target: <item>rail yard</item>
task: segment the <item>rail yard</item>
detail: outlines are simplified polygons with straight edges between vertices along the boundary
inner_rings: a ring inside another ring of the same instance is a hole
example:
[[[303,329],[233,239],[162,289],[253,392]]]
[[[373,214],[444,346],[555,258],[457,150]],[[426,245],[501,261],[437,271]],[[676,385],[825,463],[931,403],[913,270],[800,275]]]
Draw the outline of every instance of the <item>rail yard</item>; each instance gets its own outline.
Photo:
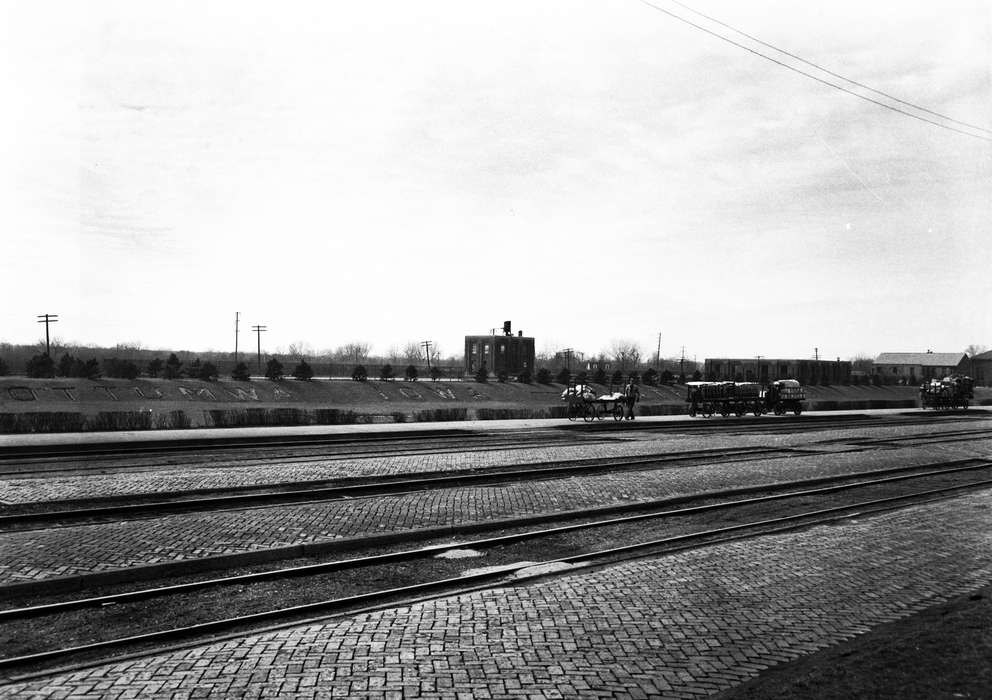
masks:
[[[0,466],[0,584],[1,694],[13,697],[173,697],[277,694],[295,696],[694,697],[733,690],[777,668],[987,585],[992,581],[992,420],[984,410],[963,412],[885,411],[694,421],[690,418],[642,418],[634,423],[541,421],[298,430],[212,431],[162,441],[149,434],[117,440],[6,439]]]

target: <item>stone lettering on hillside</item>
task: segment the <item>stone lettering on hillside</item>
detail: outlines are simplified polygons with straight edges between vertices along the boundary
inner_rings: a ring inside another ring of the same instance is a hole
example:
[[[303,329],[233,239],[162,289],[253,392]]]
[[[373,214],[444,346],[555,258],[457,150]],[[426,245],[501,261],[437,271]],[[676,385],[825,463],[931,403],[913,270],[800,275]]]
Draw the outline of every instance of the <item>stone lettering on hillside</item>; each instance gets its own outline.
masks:
[[[138,397],[148,399],[162,399],[163,397],[161,391],[156,388],[154,389],[143,389],[139,387],[131,387]]]
[[[232,389],[224,389],[231,395],[238,400],[243,401],[260,401],[254,387],[250,387],[247,389],[237,387]]]
[[[273,396],[275,400],[288,400],[293,398],[292,394],[276,386],[273,390]]]
[[[457,399],[453,392],[450,388],[444,388],[442,389],[432,389],[438,396],[445,399],[453,400]]]
[[[20,401],[36,401],[37,399],[33,389],[26,387],[8,387],[7,392],[12,399]]]
[[[421,395],[415,391],[411,389],[401,387],[399,390],[402,395],[407,398],[414,399],[422,399]]]
[[[78,397],[75,392],[75,387],[51,387],[50,390],[54,392],[60,392],[64,399],[71,401],[78,401]]]
[[[206,388],[192,388],[179,386],[178,389],[181,395],[185,398],[193,400],[201,399],[213,401],[217,400],[213,392]]]
[[[118,396],[113,392],[113,387],[105,386],[97,386],[93,388],[98,391],[102,391],[106,397],[114,401],[119,401]]]

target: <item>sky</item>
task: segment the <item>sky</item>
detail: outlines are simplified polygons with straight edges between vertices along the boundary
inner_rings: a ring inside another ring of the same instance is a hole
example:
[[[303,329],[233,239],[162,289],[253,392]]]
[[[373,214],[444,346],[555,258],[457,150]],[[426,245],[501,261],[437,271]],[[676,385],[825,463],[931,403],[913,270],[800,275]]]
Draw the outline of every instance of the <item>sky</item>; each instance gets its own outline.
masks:
[[[937,113],[922,112],[831,76],[701,17],[670,0],[546,0],[378,2],[55,2],[3,3],[0,20],[0,233],[0,342],[33,343],[45,337],[38,314],[60,314],[52,335],[74,344],[233,351],[236,313],[240,313],[241,348],[255,346],[251,325],[264,324],[263,352],[302,342],[319,352],[358,340],[379,352],[430,339],[446,354],[460,354],[466,334],[484,334],[510,320],[544,351],[568,347],[594,355],[625,339],[652,355],[693,357],[848,357],[898,351],[957,351],[992,339],[992,5],[981,0],[816,2],[692,0],[691,8],[848,78]],[[897,113],[787,69],[673,18],[666,10],[802,70],[914,115]]]

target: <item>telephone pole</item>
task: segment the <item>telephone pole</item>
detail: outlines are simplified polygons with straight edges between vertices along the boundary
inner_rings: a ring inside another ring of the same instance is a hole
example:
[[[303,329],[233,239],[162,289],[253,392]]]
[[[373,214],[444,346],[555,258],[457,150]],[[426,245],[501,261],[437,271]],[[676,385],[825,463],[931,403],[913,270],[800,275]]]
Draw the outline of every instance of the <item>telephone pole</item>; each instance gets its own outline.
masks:
[[[660,355],[661,335],[660,331],[657,335],[658,335],[658,339],[656,357],[656,371],[660,372]]]
[[[431,360],[430,349],[433,342],[428,340],[420,342],[420,346],[424,347],[427,358],[428,370],[430,373],[431,369]]]
[[[237,366],[238,360],[238,349],[239,327],[239,323],[240,313],[236,311],[235,336],[235,349],[234,353],[235,357],[235,363]]]
[[[566,369],[570,371],[570,362],[572,353],[574,352],[574,348],[566,348],[560,351],[565,357],[566,363]]]
[[[258,371],[261,372],[261,365],[260,342],[260,334],[268,329],[263,325],[256,325],[252,327],[253,332],[256,332],[257,338],[257,363]]]
[[[46,327],[46,356],[51,357],[50,352],[50,347],[49,324],[51,323],[58,322],[58,314],[45,314],[36,316],[39,320],[38,323],[44,323]]]
[[[681,346],[680,370],[680,374],[684,379],[685,373],[684,374],[685,353],[685,345]]]

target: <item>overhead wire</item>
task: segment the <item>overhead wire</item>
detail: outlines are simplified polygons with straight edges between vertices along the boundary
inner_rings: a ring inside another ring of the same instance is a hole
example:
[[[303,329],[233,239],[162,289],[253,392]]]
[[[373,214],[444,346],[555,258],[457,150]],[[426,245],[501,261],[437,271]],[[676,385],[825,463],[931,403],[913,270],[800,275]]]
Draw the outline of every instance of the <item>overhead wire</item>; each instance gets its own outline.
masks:
[[[840,74],[772,44],[739,29],[718,19],[696,10],[678,0],[669,0],[670,2],[712,22],[724,27],[753,41],[817,69],[825,73],[909,107],[966,127],[992,134],[992,130],[962,121],[941,113],[902,99]]]
[[[938,127],[984,141],[992,142],[992,138],[947,125],[866,96],[843,86],[812,74],[738,42],[646,0],[637,0],[643,4],[659,12],[663,13],[688,25],[756,55],[787,69],[826,85],[881,107]],[[985,131],[979,127],[968,127],[975,128]]]

